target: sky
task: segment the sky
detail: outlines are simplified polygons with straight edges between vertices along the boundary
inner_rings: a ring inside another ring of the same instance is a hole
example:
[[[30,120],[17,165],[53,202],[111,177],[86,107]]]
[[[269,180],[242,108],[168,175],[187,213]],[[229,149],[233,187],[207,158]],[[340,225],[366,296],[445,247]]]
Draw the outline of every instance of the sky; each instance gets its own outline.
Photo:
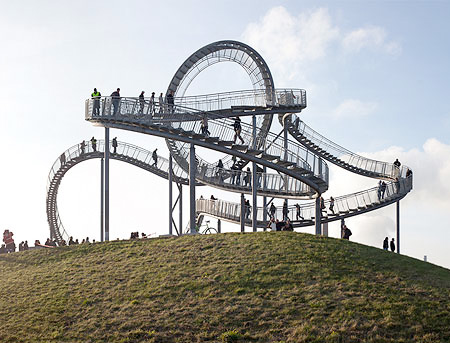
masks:
[[[164,92],[176,70],[190,54],[207,44],[226,39],[242,41],[256,49],[269,65],[277,88],[291,87],[306,89],[308,106],[300,115],[305,123],[334,142],[366,157],[392,162],[397,158],[414,171],[414,190],[400,203],[401,227],[401,252],[412,257],[450,268],[448,213],[450,209],[450,106],[448,99],[450,84],[450,21],[450,1],[215,1],[206,3],[202,1],[95,1],[0,1],[0,144],[2,151],[0,174],[0,230],[11,229],[17,241],[45,240],[49,235],[45,206],[47,177],[53,163],[63,151],[83,140],[103,137],[104,130],[84,121],[84,102],[95,87],[105,96],[120,86],[122,96],[138,96],[143,89],[146,94]],[[121,162],[110,161],[111,238],[127,238],[132,230],[155,235],[168,233],[168,181]],[[58,207],[66,230],[74,237],[100,240],[100,161],[92,160],[77,165],[64,176],[58,195]],[[384,237],[395,237],[395,205],[348,219],[346,223],[353,233],[352,241],[381,248]],[[189,95],[248,89],[252,84],[243,69],[232,63],[220,63],[205,70],[193,82],[187,91]],[[330,165],[330,186],[324,197],[344,195],[375,186],[377,181],[355,175]],[[152,150],[157,147],[162,156],[169,156],[164,139],[118,130],[111,130],[111,137]],[[239,195],[205,187],[197,189],[197,194],[238,202]],[[188,221],[188,188],[184,186],[184,227]],[[216,161],[221,155],[199,149],[199,153]],[[339,236],[338,224],[330,224],[330,236]],[[226,231],[239,231],[238,225],[224,224]],[[271,131],[277,133],[280,128],[276,122]],[[313,227],[302,231],[313,233]]]

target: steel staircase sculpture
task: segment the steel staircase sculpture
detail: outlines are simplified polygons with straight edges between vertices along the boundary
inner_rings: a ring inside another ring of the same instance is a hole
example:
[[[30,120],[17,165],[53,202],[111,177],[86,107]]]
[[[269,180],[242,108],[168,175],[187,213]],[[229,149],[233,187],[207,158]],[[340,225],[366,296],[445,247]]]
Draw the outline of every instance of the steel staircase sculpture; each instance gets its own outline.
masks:
[[[335,198],[333,211],[330,211],[330,200],[325,200],[325,209],[322,213],[321,219],[321,223],[326,223],[354,216],[382,208],[398,201],[405,197],[412,188],[412,175],[402,179],[397,183],[394,181],[388,182],[384,193],[377,187]],[[196,199],[196,210],[199,217],[206,215],[237,224],[240,224],[241,208],[240,203],[236,203],[220,200]],[[314,225],[315,219],[315,202],[311,202],[300,205],[300,217],[297,217],[297,210],[295,205],[288,206],[288,216],[294,227],[302,227]],[[257,227],[262,228],[266,228],[269,220],[263,217],[270,218],[269,208],[257,207]],[[277,207],[274,215],[275,219],[283,221],[282,207]],[[244,215],[245,221],[245,225],[252,226],[251,220],[249,215]]]
[[[75,145],[65,151],[54,163],[48,175],[46,205],[48,222],[50,227],[50,234],[52,239],[56,239],[59,244],[64,240],[68,242],[68,235],[61,220],[57,206],[57,197],[60,183],[65,174],[73,167],[81,162],[96,158],[104,158],[105,145],[103,140],[98,140],[96,146],[96,151],[94,151],[91,142],[86,142],[84,149],[81,144]],[[152,158],[152,152],[131,144],[122,142],[118,142],[116,154],[111,152],[110,158],[131,164],[164,178],[168,180],[169,163],[167,159],[161,156],[157,156],[157,163],[155,164]],[[172,167],[174,174],[174,180],[186,186],[189,182],[188,177],[184,170],[174,163]]]
[[[388,181],[385,193],[376,188],[335,198],[334,212],[326,213],[321,219],[322,223],[341,219],[377,209],[402,199],[412,188],[412,175],[407,167],[397,168],[391,164],[367,159],[351,152],[330,141],[307,126],[295,115],[306,108],[306,92],[301,89],[276,89],[269,68],[261,56],[254,49],[243,43],[234,41],[219,41],[200,48],[183,62],[170,82],[164,100],[149,98],[105,97],[85,100],[85,119],[95,125],[138,132],[165,138],[171,155],[179,169],[178,177],[186,183],[189,170],[190,145],[206,148],[224,154],[219,168],[219,161],[211,163],[196,155],[195,176],[198,183],[234,192],[250,194],[255,185],[257,195],[304,200],[318,197],[328,189],[329,174],[326,160],[352,172],[369,177]],[[187,89],[196,76],[208,67],[223,61],[237,63],[248,73],[254,90],[237,91],[185,97]],[[239,221],[240,204],[200,199],[196,201],[198,216],[208,215],[234,222]],[[56,205],[57,187],[66,170],[60,165],[52,175],[55,165],[49,177],[47,211],[53,215],[49,223],[54,236],[58,238],[64,234],[54,228],[62,227]],[[295,227],[314,225],[317,203],[301,204],[301,219],[293,221]],[[251,116],[255,125],[241,123],[243,143],[237,144],[233,126],[235,117]],[[274,114],[278,115],[280,122],[294,139],[286,139],[269,131]],[[271,172],[257,171],[256,184],[252,185],[251,170],[245,168],[251,161]],[[257,208],[257,227],[265,227],[263,220],[266,209]],[[201,128],[206,120],[208,124],[208,133]],[[167,177],[167,173],[155,170],[160,176]],[[73,162],[83,156],[76,156],[69,161]],[[290,207],[291,214],[297,211]],[[146,168],[145,162],[140,166]]]
[[[356,154],[342,147],[321,135],[305,124],[299,117],[294,114],[290,115],[279,115],[279,120],[281,124],[286,126],[290,134],[300,143],[313,153],[338,166],[354,173],[368,177],[387,180],[395,180],[396,177],[402,178],[406,177],[406,173],[409,168],[405,166],[399,169],[391,163],[383,162],[370,159],[364,157]]]
[[[325,161],[308,152],[304,147],[294,141],[288,141],[287,148],[283,147],[284,141],[276,135],[269,132],[260,136],[261,128],[256,129],[257,142],[253,142],[251,125],[242,123],[242,136],[248,144],[234,144],[233,139],[235,132],[233,128],[233,121],[228,115],[224,116],[207,112],[202,113],[198,111],[177,106],[172,109],[173,112],[150,115],[143,114],[138,106],[136,98],[120,98],[121,106],[116,113],[104,109],[114,100],[110,97],[103,97],[100,101],[100,110],[98,114],[93,114],[93,99],[86,100],[86,120],[95,124],[106,125],[111,128],[119,128],[163,137],[168,140],[174,159],[180,167],[188,171],[188,151],[179,144],[175,145],[174,141],[190,143],[224,153],[230,156],[235,156],[244,162],[241,166],[250,160],[285,175],[265,173],[260,174],[261,179],[270,181],[260,185],[258,192],[263,195],[300,198],[310,198],[319,192],[325,191],[328,186],[328,168]],[[242,193],[251,193],[251,187],[246,183],[231,183],[232,176],[237,174],[236,179],[243,180],[249,172],[240,170],[236,171],[231,170],[231,157],[224,161],[224,166],[220,172],[222,176],[219,183],[213,176],[219,174],[216,164],[209,163],[197,156],[197,178],[200,182],[232,191]],[[210,135],[201,134],[201,121],[205,115],[210,116],[208,127]],[[273,105],[272,111],[293,111],[287,108],[279,109]],[[261,147],[256,149],[251,147],[255,145]]]

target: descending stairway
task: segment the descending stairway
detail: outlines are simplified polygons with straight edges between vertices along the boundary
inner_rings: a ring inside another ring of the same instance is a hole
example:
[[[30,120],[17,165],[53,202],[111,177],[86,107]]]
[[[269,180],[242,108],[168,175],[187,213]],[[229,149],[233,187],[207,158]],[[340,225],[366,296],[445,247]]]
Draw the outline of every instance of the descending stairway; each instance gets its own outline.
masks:
[[[87,100],[86,111],[86,118],[93,123],[150,134],[166,138],[171,141],[169,147],[177,164],[187,172],[189,150],[183,147],[180,143],[191,143],[221,152],[230,156],[234,155],[238,160],[237,168],[241,168],[250,160],[284,175],[266,173],[260,176],[264,179],[271,180],[274,187],[257,189],[262,194],[301,198],[309,198],[318,192],[324,192],[328,186],[328,168],[324,160],[311,154],[297,142],[289,141],[286,150],[283,139],[272,133],[260,134],[263,130],[257,127],[256,134],[257,140],[253,143],[252,126],[242,123],[242,136],[245,140],[245,144],[234,144],[234,138],[233,119],[219,116],[214,113],[201,113],[195,110],[171,113],[158,115],[147,115],[139,113],[139,107],[131,104],[137,100],[133,98],[120,98],[123,104],[115,115],[109,111],[105,111],[100,107],[100,114],[92,114],[92,99]],[[224,169],[223,173],[226,177],[219,183],[210,176],[217,173],[216,163],[208,163],[197,156],[198,166],[198,178],[200,182],[224,188],[231,191],[248,193],[252,191],[245,185],[231,183],[231,158],[224,162]],[[201,135],[201,119],[206,115],[210,116],[209,125],[210,136]],[[101,106],[107,106],[112,100],[105,96]],[[244,176],[244,171],[238,171]]]
[[[373,178],[388,180],[395,180],[396,177],[402,178],[406,177],[406,173],[408,169],[405,165],[399,169],[390,163],[369,159],[354,153],[342,147],[321,135],[308,126],[295,114],[289,115],[279,114],[279,122],[286,125],[290,134],[301,144],[313,153],[330,162],[342,168],[357,174]]]

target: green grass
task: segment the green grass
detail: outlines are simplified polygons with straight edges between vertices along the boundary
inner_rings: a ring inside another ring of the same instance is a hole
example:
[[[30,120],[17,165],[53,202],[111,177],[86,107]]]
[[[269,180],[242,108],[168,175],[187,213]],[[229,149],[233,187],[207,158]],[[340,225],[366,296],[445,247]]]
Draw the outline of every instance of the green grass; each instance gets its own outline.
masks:
[[[45,250],[35,250],[0,256],[0,342],[424,342],[450,342],[450,271],[421,261],[346,241],[288,232],[270,233],[205,235],[187,236],[181,238],[110,242]]]

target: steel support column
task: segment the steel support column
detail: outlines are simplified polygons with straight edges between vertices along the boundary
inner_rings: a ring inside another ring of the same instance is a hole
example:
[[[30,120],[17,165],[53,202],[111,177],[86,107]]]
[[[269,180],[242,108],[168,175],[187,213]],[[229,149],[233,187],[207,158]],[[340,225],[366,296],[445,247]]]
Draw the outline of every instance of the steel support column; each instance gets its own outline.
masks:
[[[241,232],[245,232],[245,200],[244,195],[245,194],[241,193],[241,205],[240,218],[240,222]]]
[[[265,226],[267,222],[267,197],[265,196],[263,196],[263,220]],[[263,189],[266,189],[267,185],[266,184],[266,170],[267,170],[265,166],[263,168],[263,181],[262,179],[263,185]]]
[[[179,201],[178,199],[179,205],[179,224],[180,236],[182,235],[183,231],[183,220],[182,213],[183,215],[182,208],[183,210],[182,201],[182,185],[183,184],[179,183],[179,188],[178,186],[179,192]]]
[[[221,221],[219,218],[217,221],[217,232],[220,233],[221,233]]]
[[[255,232],[257,231],[257,190],[258,186],[257,181],[257,166],[255,162],[253,162],[252,165],[252,209],[253,207],[252,216],[252,231]],[[253,149],[257,149],[256,134],[256,115],[252,115],[253,133]]]
[[[104,208],[105,218],[104,222],[105,224],[105,241],[109,241],[109,167],[110,149],[109,128],[105,126],[105,148],[104,152],[105,166],[104,175],[105,173],[104,185],[105,183],[104,190],[104,200],[105,210]]]
[[[315,202],[315,234],[317,235],[321,235],[321,217],[320,198],[320,194],[318,194],[318,195]]]
[[[397,253],[400,254],[400,201],[397,201],[396,204],[396,219],[397,225],[396,229],[397,243]]]
[[[100,241],[103,242],[104,240],[104,158],[101,158],[101,208],[100,229]]]
[[[172,197],[173,177],[172,160],[172,156],[170,153],[169,160],[169,168],[168,172],[169,188],[169,235],[173,235],[173,223],[172,225],[173,219],[173,201]]]
[[[190,145],[190,151],[189,172],[189,176],[190,198],[190,234],[196,234],[196,223],[195,216],[196,212],[195,205],[196,207],[195,200],[195,182],[196,168],[195,151],[195,147],[192,142]],[[179,229],[182,230],[182,228]]]

